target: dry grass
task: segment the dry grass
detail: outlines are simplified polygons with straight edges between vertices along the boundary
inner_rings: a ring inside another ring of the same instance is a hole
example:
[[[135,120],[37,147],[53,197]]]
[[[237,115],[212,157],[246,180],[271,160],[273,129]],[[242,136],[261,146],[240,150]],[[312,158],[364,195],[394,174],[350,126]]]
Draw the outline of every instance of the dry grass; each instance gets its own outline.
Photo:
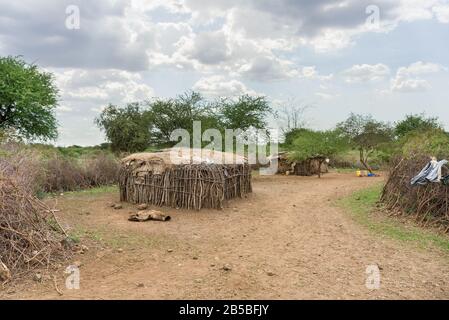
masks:
[[[44,192],[57,192],[78,190],[83,188],[96,187],[104,185],[108,185],[116,183],[119,169],[117,160],[111,156],[106,154],[100,154],[91,158],[77,159],[69,158],[58,155],[52,157],[44,162],[45,179],[43,185]]]

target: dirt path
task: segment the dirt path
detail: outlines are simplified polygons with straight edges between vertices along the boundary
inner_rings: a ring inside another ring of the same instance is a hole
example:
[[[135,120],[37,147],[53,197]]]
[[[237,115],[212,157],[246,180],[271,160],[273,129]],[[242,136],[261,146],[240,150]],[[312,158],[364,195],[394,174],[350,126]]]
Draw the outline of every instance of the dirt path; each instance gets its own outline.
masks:
[[[62,220],[86,238],[91,250],[74,258],[81,261],[81,290],[65,290],[62,297],[57,294],[51,282],[38,283],[31,281],[0,292],[0,298],[167,299],[352,299],[394,298],[449,299],[449,256],[439,251],[421,249],[373,234],[355,222],[341,209],[334,206],[333,200],[377,182],[380,178],[360,179],[347,174],[331,173],[320,179],[313,177],[257,177],[254,181],[254,193],[246,199],[232,201],[225,210],[193,212],[167,209],[161,209],[172,216],[171,222],[128,223],[127,218],[132,206],[127,205],[121,210],[114,210],[108,205],[117,198],[115,194],[102,194],[93,196],[67,195],[58,203],[63,210]],[[365,288],[366,266],[377,263],[381,269],[381,286],[378,291]],[[63,273],[59,271],[59,288],[64,288]],[[225,264],[232,270],[222,270]]]

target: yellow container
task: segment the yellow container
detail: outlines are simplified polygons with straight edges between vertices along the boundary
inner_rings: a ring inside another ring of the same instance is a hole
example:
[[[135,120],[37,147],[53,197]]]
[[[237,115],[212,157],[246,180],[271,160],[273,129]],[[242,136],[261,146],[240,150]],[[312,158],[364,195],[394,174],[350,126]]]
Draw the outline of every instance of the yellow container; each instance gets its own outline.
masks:
[[[358,177],[362,177],[362,173],[361,170],[357,170],[356,172],[356,176]]]

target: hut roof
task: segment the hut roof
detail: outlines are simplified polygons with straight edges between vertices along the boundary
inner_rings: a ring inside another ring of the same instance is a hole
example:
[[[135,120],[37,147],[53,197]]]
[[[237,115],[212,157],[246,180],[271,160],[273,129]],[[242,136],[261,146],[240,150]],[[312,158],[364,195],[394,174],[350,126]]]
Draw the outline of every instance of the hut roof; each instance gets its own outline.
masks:
[[[157,164],[166,168],[176,165],[195,164],[244,164],[248,161],[245,157],[232,153],[221,152],[216,150],[204,149],[174,148],[165,149],[160,152],[148,153],[138,153],[132,154],[122,159],[122,163],[125,165],[129,165],[133,163],[137,163],[141,164],[145,163],[150,164]]]

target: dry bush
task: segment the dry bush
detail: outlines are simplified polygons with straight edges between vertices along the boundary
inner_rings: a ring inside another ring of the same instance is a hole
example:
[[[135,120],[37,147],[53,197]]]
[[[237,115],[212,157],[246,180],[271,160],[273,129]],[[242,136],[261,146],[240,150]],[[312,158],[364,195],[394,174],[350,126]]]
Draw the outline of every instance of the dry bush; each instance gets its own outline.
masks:
[[[113,184],[117,182],[118,172],[118,161],[110,155],[101,152],[100,154],[81,159],[68,158],[60,155],[55,155],[45,161],[44,167],[45,173],[45,180],[43,185],[43,189],[48,192],[54,192],[71,191],[91,187]]]
[[[43,189],[47,192],[58,192],[74,190],[87,187],[88,185],[81,166],[72,159],[65,158],[61,156],[57,155],[49,159],[44,162],[45,179],[43,185]]]
[[[117,159],[111,155],[105,153],[101,153],[93,157],[91,157],[84,160],[84,174],[90,186],[94,187],[95,186],[109,185],[117,183],[118,181],[119,163]]]
[[[66,251],[60,242],[65,238],[63,230],[59,228],[53,211],[33,195],[36,188],[36,182],[40,177],[38,162],[33,152],[23,149],[17,144],[2,144],[0,148],[2,154],[0,161],[0,265],[6,266],[14,277],[38,267],[49,266],[66,255]]]
[[[19,185],[29,193],[34,193],[39,190],[39,185],[44,179],[44,173],[41,169],[40,160],[40,156],[37,152],[24,148],[22,144],[13,142],[3,143],[0,142],[0,170],[5,177],[14,177]]]
[[[62,244],[66,242],[67,236],[59,224],[53,210],[34,196],[40,191],[64,191],[115,183],[117,180],[118,164],[115,158],[105,153],[83,159],[70,158],[54,153],[49,156],[44,154],[35,148],[29,147],[21,143],[2,141],[0,145],[0,282],[7,280],[11,277],[15,278],[37,268],[48,267],[64,258],[70,256],[71,250]]]

